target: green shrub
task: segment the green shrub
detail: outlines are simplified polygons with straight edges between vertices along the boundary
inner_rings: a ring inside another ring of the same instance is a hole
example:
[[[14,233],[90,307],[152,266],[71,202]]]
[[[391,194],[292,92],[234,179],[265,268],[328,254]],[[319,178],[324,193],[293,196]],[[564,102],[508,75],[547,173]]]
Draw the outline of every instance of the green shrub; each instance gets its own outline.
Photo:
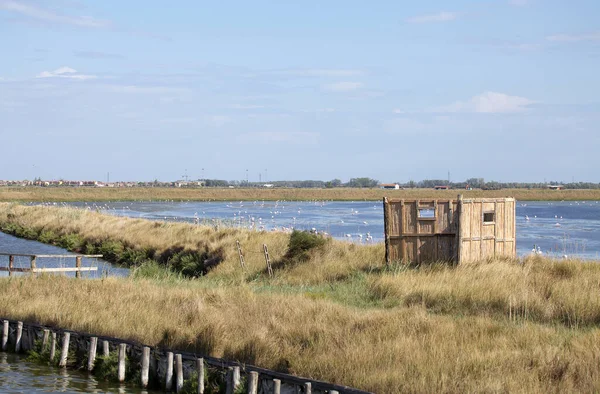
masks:
[[[328,241],[323,236],[306,231],[300,231],[294,230],[291,234],[287,252],[286,253],[285,258],[289,260],[301,262],[309,259],[309,251],[322,247]]]

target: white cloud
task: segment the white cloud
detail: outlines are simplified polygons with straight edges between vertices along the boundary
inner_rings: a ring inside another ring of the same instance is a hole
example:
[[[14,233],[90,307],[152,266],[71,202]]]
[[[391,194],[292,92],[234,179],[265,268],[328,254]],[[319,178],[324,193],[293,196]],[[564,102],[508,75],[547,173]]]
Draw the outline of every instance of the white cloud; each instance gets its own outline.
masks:
[[[461,14],[457,12],[448,12],[444,11],[439,13],[423,15],[412,17],[407,19],[407,22],[412,23],[421,23],[442,22],[451,21],[457,19]]]
[[[334,92],[348,92],[357,90],[363,87],[364,85],[363,83],[357,82],[343,81],[345,82],[340,82],[329,84],[324,85],[323,88],[326,90]]]
[[[462,112],[485,113],[508,113],[523,112],[528,110],[530,105],[537,102],[523,97],[515,96],[511,96],[506,94],[494,92],[486,92],[481,94],[477,95],[466,101],[458,101],[450,105],[436,109],[434,112],[448,112],[453,113]]]
[[[317,144],[319,139],[319,133],[311,132],[254,132],[252,133],[248,133],[241,136],[240,140],[246,143],[250,142],[269,143],[273,142],[278,143],[308,144]]]
[[[600,41],[600,32],[590,32],[592,33],[580,34],[560,34],[548,36],[545,38],[549,41],[558,42],[570,42],[593,41]]]
[[[64,66],[52,71],[44,71],[38,74],[35,78],[66,78],[80,80],[84,80],[95,79],[98,77],[94,75],[87,75],[78,73],[76,70],[66,66]]]
[[[89,16],[75,16],[61,15],[47,9],[35,5],[31,3],[26,3],[21,1],[9,0],[0,0],[0,9],[2,9],[20,14],[28,17],[46,22],[71,25],[90,28],[102,28],[110,26],[110,21],[99,20]]]

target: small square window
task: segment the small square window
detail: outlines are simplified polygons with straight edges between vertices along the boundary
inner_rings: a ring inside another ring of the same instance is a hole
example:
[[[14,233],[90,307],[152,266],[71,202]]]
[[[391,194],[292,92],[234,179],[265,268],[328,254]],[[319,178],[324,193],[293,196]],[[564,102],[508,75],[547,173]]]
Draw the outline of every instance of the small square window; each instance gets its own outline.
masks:
[[[495,221],[495,213],[493,212],[485,212],[483,215],[483,222],[486,223],[494,223]]]
[[[435,217],[435,213],[434,209],[430,208],[419,208],[418,210],[419,218],[432,219],[436,218]]]

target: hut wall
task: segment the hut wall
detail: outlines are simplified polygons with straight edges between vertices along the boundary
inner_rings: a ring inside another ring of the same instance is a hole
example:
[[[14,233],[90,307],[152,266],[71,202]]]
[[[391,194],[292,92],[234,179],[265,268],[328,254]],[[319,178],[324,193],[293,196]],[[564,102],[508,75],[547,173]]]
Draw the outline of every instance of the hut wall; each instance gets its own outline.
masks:
[[[386,255],[386,262],[399,261],[417,263],[440,261],[463,263],[498,256],[508,256],[512,257],[516,256],[515,227],[515,212],[516,204],[514,198],[488,199],[463,199],[459,196],[459,200],[422,200],[384,199],[384,212]]]

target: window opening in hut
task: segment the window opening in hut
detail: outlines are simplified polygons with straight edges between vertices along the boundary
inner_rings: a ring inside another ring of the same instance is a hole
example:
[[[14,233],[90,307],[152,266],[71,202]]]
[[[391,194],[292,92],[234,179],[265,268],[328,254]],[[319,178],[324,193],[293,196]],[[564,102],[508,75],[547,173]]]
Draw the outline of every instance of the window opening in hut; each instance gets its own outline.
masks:
[[[495,222],[495,216],[494,212],[484,212],[483,216],[483,220],[484,224],[493,223]]]
[[[426,219],[435,219],[435,213],[434,209],[430,208],[419,208],[418,210],[419,218]]]

